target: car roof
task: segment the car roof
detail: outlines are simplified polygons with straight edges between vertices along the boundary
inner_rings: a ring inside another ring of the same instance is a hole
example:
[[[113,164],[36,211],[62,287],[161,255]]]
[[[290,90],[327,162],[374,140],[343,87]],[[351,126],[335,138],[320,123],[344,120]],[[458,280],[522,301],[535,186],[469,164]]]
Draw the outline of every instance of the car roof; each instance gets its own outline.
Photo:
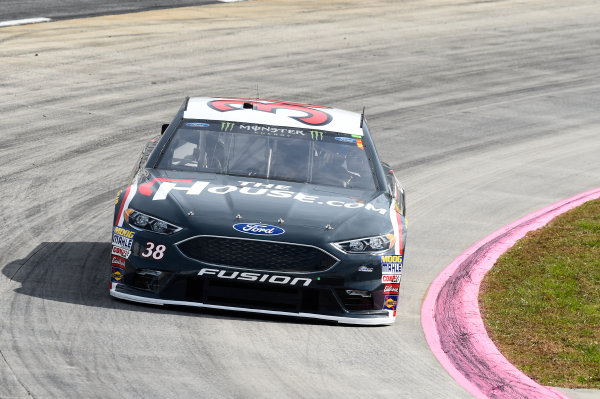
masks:
[[[361,114],[344,110],[316,105],[304,104],[274,100],[219,97],[215,98],[207,97],[191,97],[188,102],[183,117],[187,119],[197,119],[220,120],[244,123],[252,123],[328,131],[363,136],[363,131],[361,124]]]

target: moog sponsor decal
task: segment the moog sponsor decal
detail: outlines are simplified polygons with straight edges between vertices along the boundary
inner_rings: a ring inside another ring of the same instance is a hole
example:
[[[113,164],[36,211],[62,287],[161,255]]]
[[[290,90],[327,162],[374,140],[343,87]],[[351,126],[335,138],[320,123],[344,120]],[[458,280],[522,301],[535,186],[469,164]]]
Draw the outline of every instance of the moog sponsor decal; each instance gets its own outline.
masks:
[[[382,274],[398,275],[402,273],[403,255],[380,255],[380,261],[382,269]]]
[[[133,243],[133,239],[136,233],[135,232],[121,227],[115,226],[113,231],[112,244],[117,247],[127,250],[131,250],[131,247]]]
[[[291,191],[292,186],[260,183],[245,181],[238,181],[240,186],[228,185],[217,185],[207,181],[197,181],[178,179],[155,178],[139,186],[139,193],[146,196],[151,196],[153,201],[165,200],[170,192],[174,190],[186,192],[186,195],[195,196],[204,193],[215,195],[225,195],[233,192],[237,192],[244,195],[261,196],[266,196],[276,198],[293,200],[318,205],[323,205],[335,207],[342,207],[350,209],[363,208],[367,210],[377,212],[383,215],[386,214],[387,210],[374,207],[370,202],[366,204],[358,202],[346,202],[338,200],[331,200],[323,201],[319,196]],[[154,193],[153,188],[154,183],[159,183],[158,189]]]

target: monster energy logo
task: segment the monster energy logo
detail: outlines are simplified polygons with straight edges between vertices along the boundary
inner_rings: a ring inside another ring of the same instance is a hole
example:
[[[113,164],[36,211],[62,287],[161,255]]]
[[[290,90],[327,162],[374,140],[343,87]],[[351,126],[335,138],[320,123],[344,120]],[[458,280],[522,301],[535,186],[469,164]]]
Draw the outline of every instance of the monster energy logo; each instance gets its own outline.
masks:
[[[323,133],[324,132],[320,131],[311,130],[310,132],[312,141],[313,140],[323,140]]]
[[[235,123],[229,122],[222,122],[221,125],[221,130],[224,131],[233,131],[234,126],[235,128]]]

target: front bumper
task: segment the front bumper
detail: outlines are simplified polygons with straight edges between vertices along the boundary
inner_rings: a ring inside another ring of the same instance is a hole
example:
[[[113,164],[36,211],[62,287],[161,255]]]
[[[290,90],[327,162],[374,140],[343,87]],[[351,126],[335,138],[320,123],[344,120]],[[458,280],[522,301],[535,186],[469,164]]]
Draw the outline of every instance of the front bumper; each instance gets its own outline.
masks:
[[[147,292],[121,284],[113,284],[110,291],[110,295],[116,298],[136,302],[154,305],[166,305],[187,306],[203,308],[254,313],[270,315],[295,317],[324,320],[343,324],[362,325],[391,325],[395,320],[395,311],[383,310],[379,310],[348,312],[336,314],[325,314],[300,311],[292,311],[274,310],[249,307],[245,307],[242,305],[226,305],[193,301],[168,299],[160,298]]]
[[[154,236],[146,236],[147,232],[138,232],[127,258],[120,259],[121,265],[115,265],[113,256],[113,279],[111,283],[110,296],[126,300],[156,305],[176,305],[318,319],[348,324],[367,325],[390,325],[395,321],[398,290],[394,293],[384,292],[379,257],[369,254],[346,256],[336,253],[336,263],[327,269],[313,272],[299,272],[252,269],[207,263],[188,257],[173,243],[164,243],[159,256],[143,256],[149,240],[157,241]],[[399,289],[399,280],[395,287]]]

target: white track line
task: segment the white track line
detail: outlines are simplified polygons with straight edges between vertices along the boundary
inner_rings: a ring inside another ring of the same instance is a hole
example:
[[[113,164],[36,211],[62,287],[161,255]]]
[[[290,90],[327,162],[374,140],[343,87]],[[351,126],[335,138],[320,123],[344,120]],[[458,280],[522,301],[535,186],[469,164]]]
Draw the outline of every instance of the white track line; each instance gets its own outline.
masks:
[[[49,18],[41,17],[39,18],[32,18],[16,20],[4,21],[0,22],[0,27],[14,26],[19,25],[47,22],[51,21],[51,19]]]

